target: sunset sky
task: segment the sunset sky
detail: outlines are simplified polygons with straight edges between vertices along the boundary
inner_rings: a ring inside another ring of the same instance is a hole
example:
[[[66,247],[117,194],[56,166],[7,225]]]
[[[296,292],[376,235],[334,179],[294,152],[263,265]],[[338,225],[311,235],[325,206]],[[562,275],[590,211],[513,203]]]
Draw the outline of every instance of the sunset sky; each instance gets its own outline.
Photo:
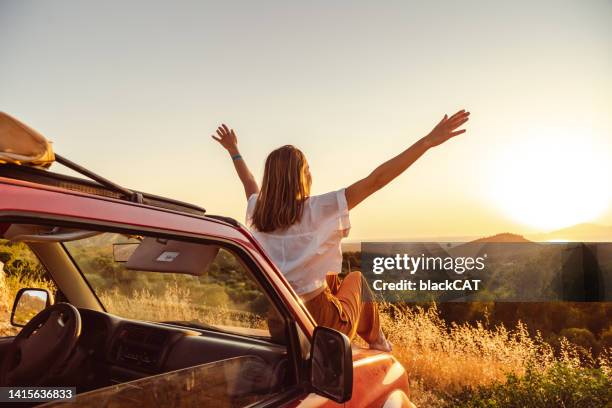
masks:
[[[231,2],[73,1],[29,2],[0,0],[0,109],[23,120],[52,140],[56,151],[125,186],[196,203],[211,212],[243,219],[245,203],[242,188],[227,154],[210,137],[218,123],[225,122],[237,130],[242,153],[259,180],[267,153],[282,144],[293,144],[305,151],[311,166],[314,194],[346,187],[427,133],[443,115],[465,107],[472,112],[467,133],[428,153],[406,173],[353,211],[351,239],[368,239],[480,235],[506,231],[519,232],[549,231],[584,221],[612,226],[612,1],[323,2]]]

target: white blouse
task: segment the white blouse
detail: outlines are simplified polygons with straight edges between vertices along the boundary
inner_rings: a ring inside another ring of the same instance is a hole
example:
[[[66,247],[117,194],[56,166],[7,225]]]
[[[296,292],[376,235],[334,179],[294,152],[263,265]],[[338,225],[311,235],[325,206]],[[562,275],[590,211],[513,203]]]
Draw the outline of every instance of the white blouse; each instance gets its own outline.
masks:
[[[246,219],[246,224],[254,236],[287,279],[299,296],[318,289],[325,284],[327,273],[341,273],[342,262],[341,239],[347,236],[350,229],[349,212],[344,189],[321,195],[309,197],[305,203],[301,220],[297,223],[284,230],[267,233],[257,231],[251,222],[257,199],[257,194],[251,195],[248,200]]]

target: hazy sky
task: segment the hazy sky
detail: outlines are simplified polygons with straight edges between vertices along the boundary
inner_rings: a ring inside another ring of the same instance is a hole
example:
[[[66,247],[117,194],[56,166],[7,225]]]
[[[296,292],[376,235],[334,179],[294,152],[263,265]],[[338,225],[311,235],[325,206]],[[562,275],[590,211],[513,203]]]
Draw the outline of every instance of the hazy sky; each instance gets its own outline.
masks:
[[[0,1],[0,108],[38,129],[54,142],[56,151],[123,185],[200,204],[211,212],[243,219],[245,203],[242,188],[227,155],[209,136],[222,120],[237,130],[242,153],[259,179],[267,152],[282,144],[294,144],[307,153],[313,174],[315,194],[347,186],[427,133],[443,115],[465,107],[473,113],[467,133],[429,153],[397,180],[353,211],[351,239],[468,235],[548,230],[585,221],[612,224],[612,1],[570,1],[292,2],[12,1]]]

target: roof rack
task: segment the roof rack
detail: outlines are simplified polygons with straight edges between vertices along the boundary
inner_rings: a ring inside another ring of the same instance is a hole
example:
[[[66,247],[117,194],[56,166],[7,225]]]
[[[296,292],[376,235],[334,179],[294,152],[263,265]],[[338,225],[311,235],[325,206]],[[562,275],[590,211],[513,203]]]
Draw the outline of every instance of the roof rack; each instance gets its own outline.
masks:
[[[143,203],[143,194],[122,187],[104,178],[56,153],[55,156],[55,161],[79,173],[88,177],[109,189],[116,191],[126,196],[131,201],[138,203]]]
[[[168,198],[124,188],[67,159],[55,153],[55,160],[66,167],[91,179],[93,181],[61,174],[33,167],[13,164],[0,164],[0,177],[4,177],[37,183],[95,195],[108,197],[178,211],[202,216],[206,213],[205,209],[196,205]]]

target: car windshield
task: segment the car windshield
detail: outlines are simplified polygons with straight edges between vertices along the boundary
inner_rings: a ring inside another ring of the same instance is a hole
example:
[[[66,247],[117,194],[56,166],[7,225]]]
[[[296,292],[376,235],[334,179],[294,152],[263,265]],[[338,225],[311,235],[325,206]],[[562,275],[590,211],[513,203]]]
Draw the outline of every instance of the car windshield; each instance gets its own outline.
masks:
[[[256,282],[251,272],[236,254],[219,246],[139,236],[129,236],[113,233],[100,233],[86,238],[64,242],[64,246],[107,311],[120,317],[179,325],[200,329],[213,329],[260,337],[270,337],[270,323],[277,315],[265,293]]]

